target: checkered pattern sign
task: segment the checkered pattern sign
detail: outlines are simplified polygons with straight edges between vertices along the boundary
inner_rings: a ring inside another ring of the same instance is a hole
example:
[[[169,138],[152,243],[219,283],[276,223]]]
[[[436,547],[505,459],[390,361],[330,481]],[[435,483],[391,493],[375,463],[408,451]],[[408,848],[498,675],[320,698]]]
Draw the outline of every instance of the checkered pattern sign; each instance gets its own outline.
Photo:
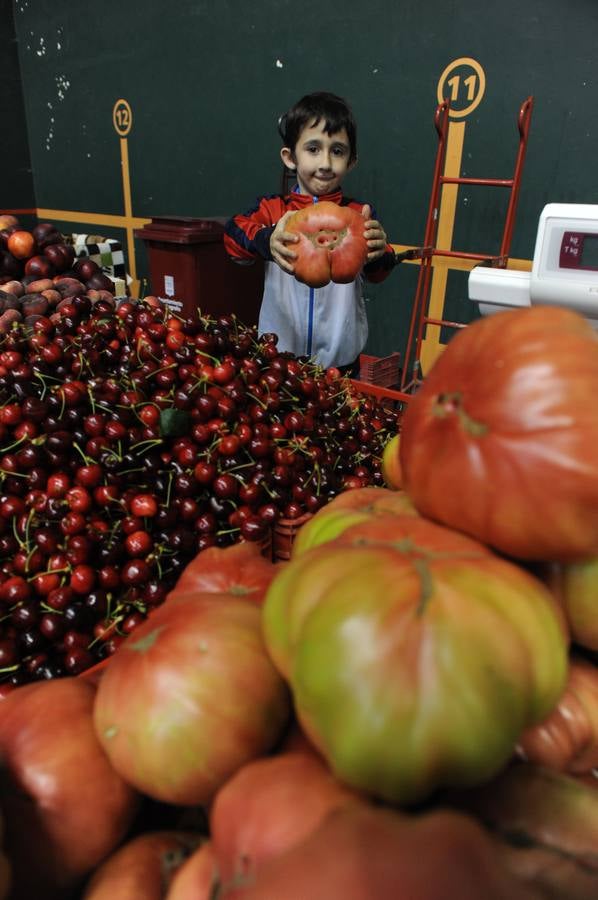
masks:
[[[116,240],[81,234],[73,234],[73,244],[77,258],[88,256],[97,263],[105,274],[116,277],[125,278],[126,273],[124,255],[121,244]]]

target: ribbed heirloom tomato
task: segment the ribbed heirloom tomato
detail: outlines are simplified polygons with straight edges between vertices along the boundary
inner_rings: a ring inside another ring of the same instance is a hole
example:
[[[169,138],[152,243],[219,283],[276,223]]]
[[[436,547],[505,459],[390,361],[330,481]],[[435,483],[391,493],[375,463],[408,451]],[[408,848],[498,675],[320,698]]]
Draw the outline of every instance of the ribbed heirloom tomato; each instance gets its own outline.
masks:
[[[300,241],[290,246],[298,258],[293,262],[295,278],[312,287],[322,287],[330,282],[347,283],[353,281],[366,262],[368,250],[364,234],[365,222],[360,213],[348,206],[341,206],[329,201],[321,201],[300,210],[287,221],[286,231],[299,235]]]
[[[582,317],[565,309],[538,306],[499,314],[475,322],[454,336],[408,405],[402,421],[400,456],[404,486],[420,513],[471,535],[514,557],[532,559],[575,561],[597,555],[598,543],[598,336]]]
[[[291,685],[297,716],[307,736],[325,757],[335,775],[348,784],[394,803],[408,804],[423,800],[439,787],[478,784],[506,764],[524,727],[547,716],[564,689],[567,665],[566,636],[552,596],[543,584],[519,567],[500,558],[478,542],[419,517],[387,515],[349,527],[341,535],[294,558],[272,581],[264,607],[264,634],[272,660]]]

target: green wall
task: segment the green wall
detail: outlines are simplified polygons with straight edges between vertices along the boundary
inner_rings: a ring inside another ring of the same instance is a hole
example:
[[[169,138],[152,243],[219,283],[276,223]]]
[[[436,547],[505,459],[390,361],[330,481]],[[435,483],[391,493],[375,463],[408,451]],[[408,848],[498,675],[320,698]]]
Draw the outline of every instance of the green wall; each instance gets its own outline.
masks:
[[[23,95],[13,14],[13,0],[0,0],[0,121],[2,125],[2,135],[0,139],[0,208],[33,208],[35,205]]]
[[[286,0],[192,0],[83,4],[59,0],[18,0],[13,4],[37,206],[109,214],[123,213],[119,142],[111,120],[116,99],[126,98],[134,113],[128,141],[133,215],[226,216],[249,205],[259,193],[279,190],[277,117],[303,93],[324,88],[344,95],[353,105],[359,126],[359,164],[345,184],[349,194],[373,201],[392,241],[402,244],[422,244],[436,143],[433,121],[438,79],[451,60],[472,56],[485,71],[486,87],[482,102],[467,119],[462,175],[510,178],[517,145],[516,117],[521,102],[531,93],[536,100],[511,256],[530,259],[540,210],[547,201],[598,202],[598,105],[597,101],[598,5],[594,0],[507,0],[487,7],[476,0],[368,0],[347,0],[342,6],[305,0],[300,4]],[[370,351],[381,355],[400,348],[415,286],[416,266],[402,265],[385,285],[370,289]],[[491,252],[497,248],[505,202],[493,189],[460,190],[454,246]],[[471,315],[462,273],[449,277],[448,304],[461,318]],[[147,265],[141,246],[137,266]]]

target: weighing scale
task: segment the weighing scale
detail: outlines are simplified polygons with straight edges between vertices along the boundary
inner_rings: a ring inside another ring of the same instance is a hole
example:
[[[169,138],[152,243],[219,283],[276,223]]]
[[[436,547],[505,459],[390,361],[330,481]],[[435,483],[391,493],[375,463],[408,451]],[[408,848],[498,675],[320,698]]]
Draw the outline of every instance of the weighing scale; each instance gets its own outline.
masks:
[[[469,299],[479,304],[480,313],[484,316],[509,309],[534,305],[557,305],[573,309],[585,317],[598,329],[598,205],[558,203],[545,205],[540,217],[531,272],[477,266],[470,272],[468,284]]]

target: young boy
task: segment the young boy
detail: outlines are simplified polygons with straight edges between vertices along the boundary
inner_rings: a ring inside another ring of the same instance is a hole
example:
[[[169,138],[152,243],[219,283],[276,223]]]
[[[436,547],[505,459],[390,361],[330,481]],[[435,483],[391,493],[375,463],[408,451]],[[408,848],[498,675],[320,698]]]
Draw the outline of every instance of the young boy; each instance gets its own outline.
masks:
[[[280,120],[279,129],[283,142],[281,157],[285,167],[296,175],[297,183],[290,194],[263,196],[249,212],[235,216],[226,223],[224,240],[227,253],[236,262],[249,262],[260,256],[265,260],[265,282],[258,327],[260,333],[273,332],[278,335],[280,349],[301,356],[309,356],[324,367],[335,366],[353,376],[358,374],[359,355],[366,343],[368,330],[362,288],[363,276],[373,282],[380,282],[389,274],[395,263],[395,257],[384,232],[370,206],[344,196],[341,191],[342,179],[357,163],[356,127],[352,111],[343,99],[325,91],[304,96]],[[362,212],[369,253],[362,273],[350,284],[331,283],[315,290],[293,278],[294,244],[299,238],[285,231],[286,221],[294,212],[320,199],[350,206]]]

